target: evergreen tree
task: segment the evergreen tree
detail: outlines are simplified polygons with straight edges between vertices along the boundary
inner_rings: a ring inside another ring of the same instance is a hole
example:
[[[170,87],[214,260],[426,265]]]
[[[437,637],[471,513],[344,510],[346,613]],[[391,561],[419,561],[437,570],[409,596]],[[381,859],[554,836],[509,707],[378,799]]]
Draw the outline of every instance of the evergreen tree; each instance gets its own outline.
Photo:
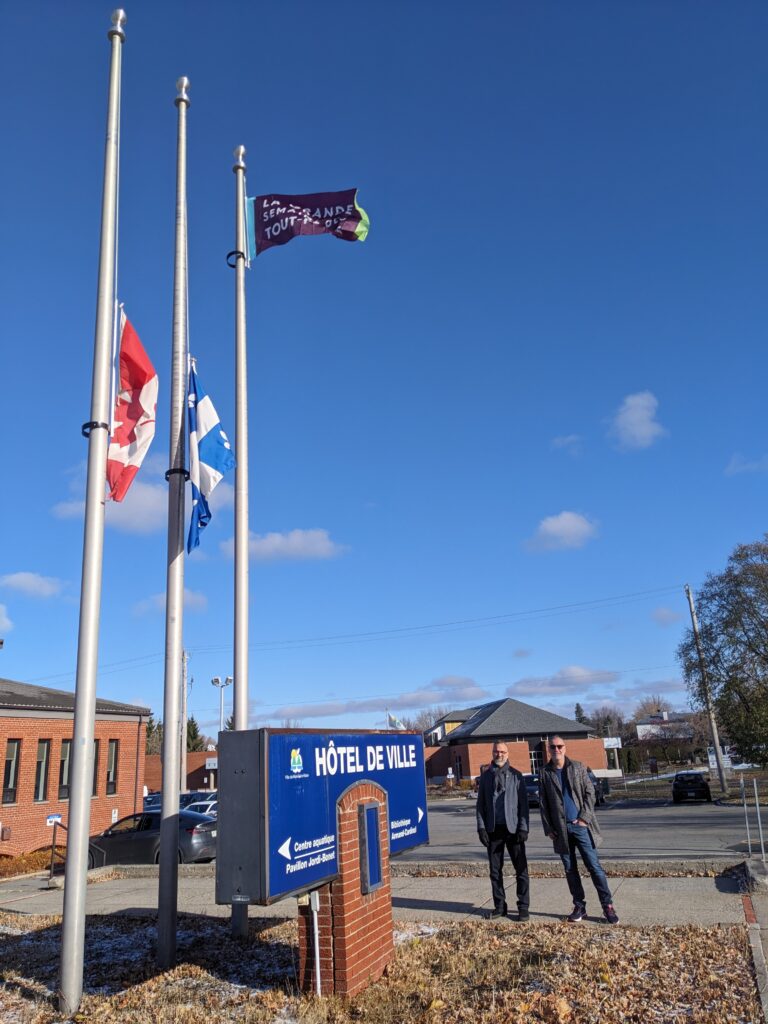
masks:
[[[588,724],[588,720],[583,708],[581,704],[577,702],[575,705],[574,714],[575,720],[581,724]]]
[[[145,750],[146,754],[158,754],[162,752],[163,729],[162,721],[155,721],[154,717],[151,713],[147,721]]]
[[[205,749],[205,739],[201,734],[198,725],[193,715],[189,717],[187,727],[187,752],[201,751]]]

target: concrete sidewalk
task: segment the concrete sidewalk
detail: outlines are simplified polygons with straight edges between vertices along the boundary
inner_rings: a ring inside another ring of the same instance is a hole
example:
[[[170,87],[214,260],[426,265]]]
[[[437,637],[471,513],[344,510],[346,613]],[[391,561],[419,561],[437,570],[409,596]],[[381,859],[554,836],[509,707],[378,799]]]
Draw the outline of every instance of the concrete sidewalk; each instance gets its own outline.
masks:
[[[732,924],[745,922],[742,883],[737,876],[706,878],[697,877],[657,878],[617,877],[609,879],[621,922],[629,925]],[[419,921],[439,921],[483,918],[492,906],[489,879],[481,876],[419,877],[397,873],[392,878],[394,915],[396,920]],[[129,877],[90,881],[86,894],[86,913],[94,915],[123,913],[150,914],[156,912],[158,891],[157,868],[132,868]],[[63,890],[49,887],[45,876],[33,876],[0,883],[0,910],[37,915],[59,915],[63,910]],[[181,867],[178,886],[178,912],[212,916],[230,916],[230,907],[215,904],[215,881],[211,866]],[[572,906],[564,876],[531,879],[531,920],[544,922],[562,919]],[[250,917],[293,918],[297,913],[296,899],[290,897],[268,907],[250,907]],[[585,878],[589,918],[602,921],[600,906],[589,879]],[[509,907],[514,910],[514,875],[506,875]],[[768,926],[768,890],[765,897],[766,922]]]

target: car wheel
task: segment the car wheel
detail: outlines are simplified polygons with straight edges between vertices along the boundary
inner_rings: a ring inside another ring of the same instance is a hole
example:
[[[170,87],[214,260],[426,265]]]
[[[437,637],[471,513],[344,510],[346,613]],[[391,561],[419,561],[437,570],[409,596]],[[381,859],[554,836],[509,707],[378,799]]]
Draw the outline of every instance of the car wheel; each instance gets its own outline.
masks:
[[[159,866],[160,860],[160,853],[159,849],[158,849],[154,857],[154,863]]]
[[[87,865],[89,870],[95,868],[95,857],[93,851],[89,850],[87,860]]]
[[[179,849],[178,854],[178,861],[181,865],[184,861],[183,855],[181,849]]]

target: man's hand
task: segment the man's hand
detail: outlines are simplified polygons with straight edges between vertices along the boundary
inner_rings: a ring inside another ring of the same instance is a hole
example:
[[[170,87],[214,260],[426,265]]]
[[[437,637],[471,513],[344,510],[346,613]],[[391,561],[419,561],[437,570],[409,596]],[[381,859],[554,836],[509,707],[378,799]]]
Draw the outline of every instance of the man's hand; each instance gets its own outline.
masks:
[[[488,832],[484,829],[480,829],[478,832],[479,839],[483,846],[487,848],[489,845],[489,837]]]
[[[518,829],[515,835],[515,841],[520,844],[524,844],[527,840],[529,834],[527,830],[523,829]]]

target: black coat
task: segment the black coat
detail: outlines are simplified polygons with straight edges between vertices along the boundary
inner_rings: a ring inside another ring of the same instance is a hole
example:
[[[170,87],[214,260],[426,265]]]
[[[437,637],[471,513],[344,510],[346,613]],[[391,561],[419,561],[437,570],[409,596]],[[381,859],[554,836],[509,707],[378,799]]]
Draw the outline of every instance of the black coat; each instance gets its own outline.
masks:
[[[504,801],[504,810],[507,829],[513,833],[519,830],[529,832],[529,809],[527,792],[522,773],[507,763],[503,768],[507,773]],[[476,809],[477,829],[493,833],[495,826],[494,799],[494,791],[497,769],[492,765],[482,773],[479,782]]]

